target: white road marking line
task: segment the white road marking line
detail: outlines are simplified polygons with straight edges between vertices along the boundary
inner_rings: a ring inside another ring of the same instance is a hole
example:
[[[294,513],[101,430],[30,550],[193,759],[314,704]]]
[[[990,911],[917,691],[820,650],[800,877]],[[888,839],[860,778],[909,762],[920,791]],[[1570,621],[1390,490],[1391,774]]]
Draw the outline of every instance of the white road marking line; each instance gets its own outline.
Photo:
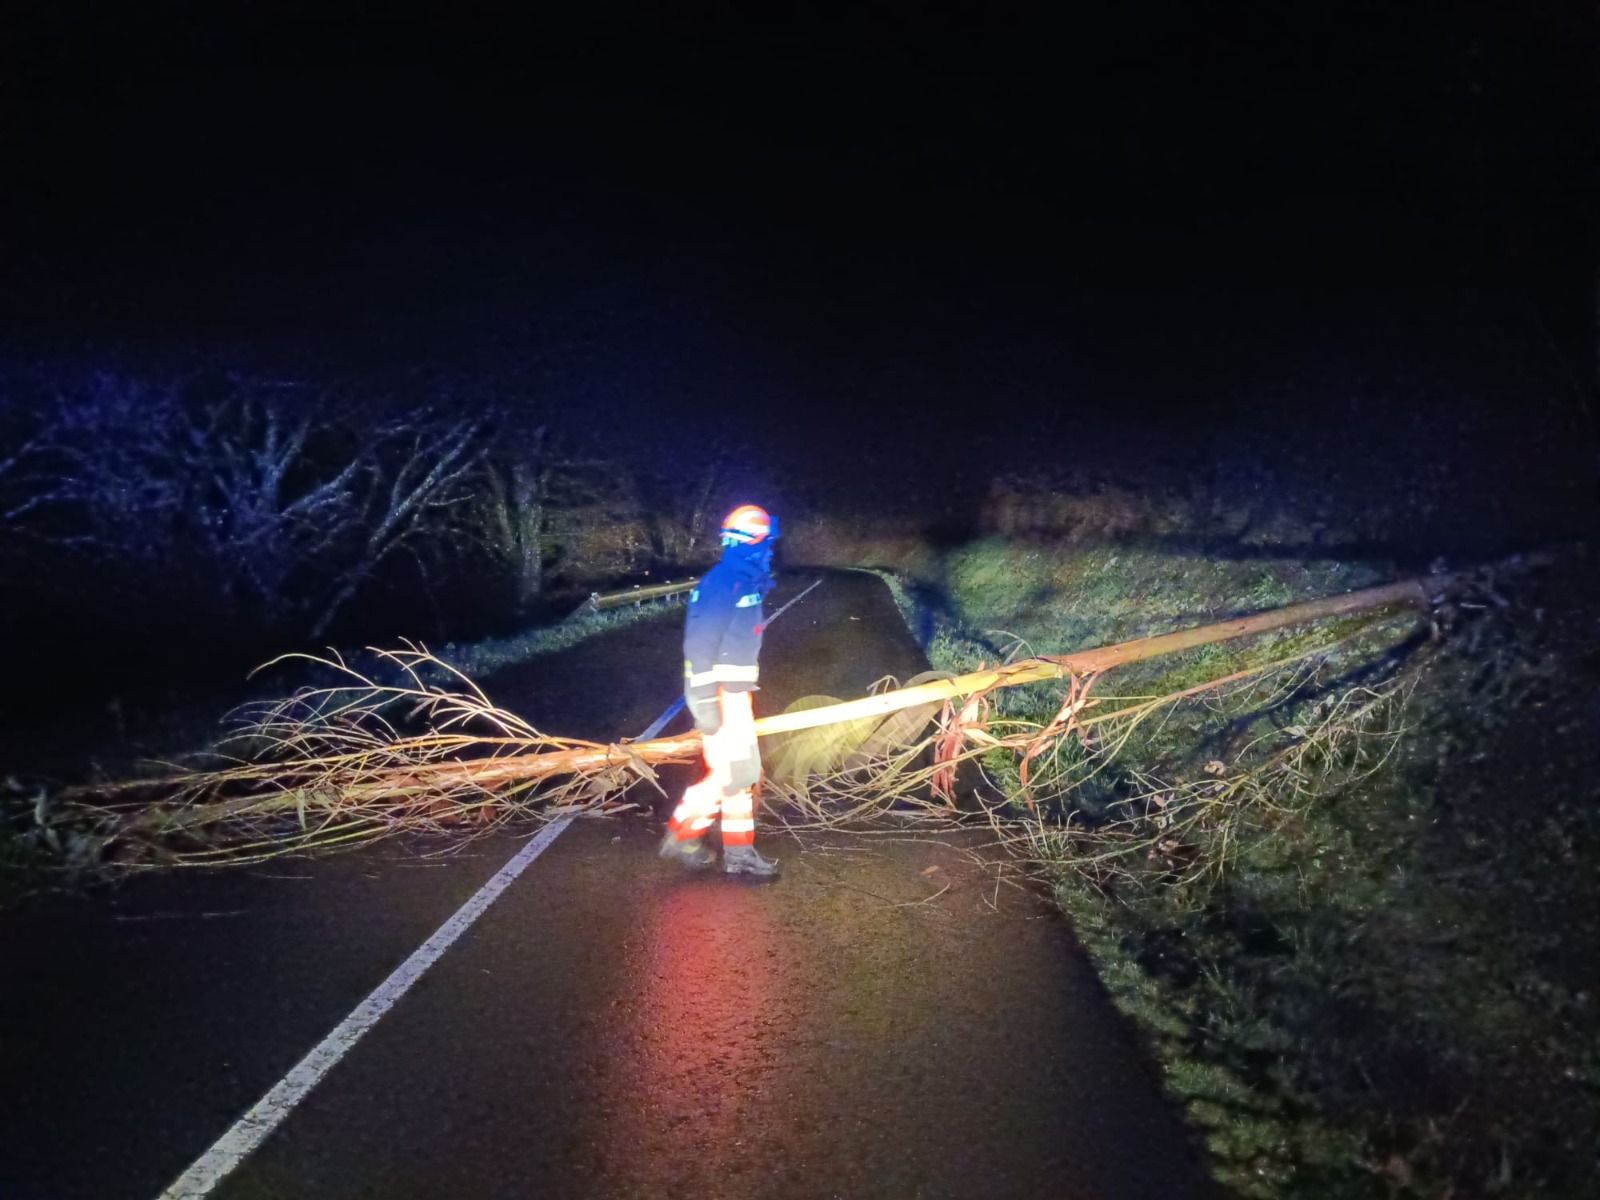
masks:
[[[349,1014],[280,1081],[159,1196],[159,1200],[200,1200],[214,1189],[283,1122],[319,1081],[493,902],[519,874],[559,836],[574,818],[564,817],[552,822],[537,834]]]

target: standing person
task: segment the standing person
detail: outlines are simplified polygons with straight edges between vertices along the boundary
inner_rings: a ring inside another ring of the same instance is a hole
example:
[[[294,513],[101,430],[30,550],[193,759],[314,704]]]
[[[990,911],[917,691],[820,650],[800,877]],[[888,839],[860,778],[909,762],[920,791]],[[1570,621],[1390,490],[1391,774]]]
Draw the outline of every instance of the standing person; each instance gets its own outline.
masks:
[[[763,626],[763,598],[774,586],[771,570],[773,546],[779,535],[778,521],[758,505],[741,505],[726,516],[721,529],[722,558],[690,593],[684,639],[685,701],[703,738],[707,775],[686,790],[660,846],[660,854],[691,868],[707,868],[715,862],[715,852],[702,839],[720,813],[724,873],[769,878],[777,875],[777,862],[763,858],[754,848],[754,787],[762,775],[751,698],[757,687]]]

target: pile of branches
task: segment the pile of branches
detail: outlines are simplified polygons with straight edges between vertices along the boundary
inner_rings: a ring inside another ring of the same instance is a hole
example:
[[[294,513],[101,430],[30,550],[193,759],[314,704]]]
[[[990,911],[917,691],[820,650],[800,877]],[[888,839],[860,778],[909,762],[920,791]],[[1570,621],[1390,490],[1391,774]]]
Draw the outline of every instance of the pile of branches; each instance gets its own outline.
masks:
[[[1240,847],[1253,837],[1268,836],[1288,817],[1378,772],[1393,754],[1406,731],[1402,718],[1427,656],[1396,660],[1382,680],[1342,685],[1330,666],[1367,637],[1370,625],[1218,678],[1160,695],[1090,694],[1097,676],[1071,676],[1054,717],[1044,721],[998,716],[992,692],[975,693],[959,705],[947,702],[923,735],[886,753],[845,752],[835,768],[777,781],[781,813],[792,828],[815,830],[871,820],[888,811],[901,823],[930,828],[987,823],[996,844],[1021,861],[1067,867],[1102,891],[1152,884],[1191,890],[1222,877]],[[1266,713],[1293,712],[1296,719],[1258,731],[1238,748],[1175,779],[1129,763],[1126,750],[1149,725],[1166,723],[1180,705],[1203,705],[1208,719],[1253,724]],[[1097,782],[1118,795],[1107,805],[1083,804],[1084,790]],[[959,776],[971,778],[976,786],[955,788]]]
[[[291,656],[331,674],[334,681],[239,710],[234,731],[196,764],[175,764],[160,777],[68,789],[50,802],[49,823],[72,826],[77,858],[128,867],[249,864],[284,855],[346,848],[401,833],[478,835],[511,821],[542,821],[577,813],[607,814],[632,806],[622,797],[639,782],[659,786],[649,761],[627,747],[545,735],[515,714],[495,706],[471,679],[418,645],[375,651],[373,669],[364,672],[339,657]],[[681,739],[677,752],[651,751],[652,762],[693,757],[697,740]]]

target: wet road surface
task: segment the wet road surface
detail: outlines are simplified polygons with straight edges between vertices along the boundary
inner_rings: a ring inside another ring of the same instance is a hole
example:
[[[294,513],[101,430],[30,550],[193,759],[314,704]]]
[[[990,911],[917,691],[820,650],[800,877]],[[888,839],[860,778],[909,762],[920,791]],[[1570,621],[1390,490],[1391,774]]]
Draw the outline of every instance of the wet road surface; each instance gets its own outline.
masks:
[[[769,887],[680,874],[652,854],[658,826],[640,819],[579,822],[558,839],[214,1194],[221,1197],[951,1196],[1166,1197],[1203,1194],[1182,1135],[1146,1064],[1053,909],[1007,885],[959,844],[869,836],[763,840],[784,861],[785,877]],[[401,845],[256,871],[144,877],[85,897],[41,898],[0,919],[0,1198],[154,1197],[492,874],[521,843],[509,834],[430,860]],[[679,669],[678,610],[486,681],[491,697],[564,734],[605,736],[642,727],[670,700]],[[855,695],[885,672],[907,677],[924,665],[876,579],[835,575],[769,633],[758,712],[776,711],[801,694]]]

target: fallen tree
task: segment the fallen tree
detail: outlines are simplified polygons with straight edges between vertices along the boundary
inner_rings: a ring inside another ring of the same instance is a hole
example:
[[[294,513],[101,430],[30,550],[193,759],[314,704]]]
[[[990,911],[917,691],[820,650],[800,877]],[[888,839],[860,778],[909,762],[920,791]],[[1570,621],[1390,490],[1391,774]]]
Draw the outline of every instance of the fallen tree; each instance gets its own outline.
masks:
[[[481,831],[511,819],[612,812],[632,806],[625,793],[641,784],[659,786],[654,767],[698,758],[699,734],[608,744],[548,736],[492,703],[471,680],[445,666],[419,646],[379,654],[402,680],[384,684],[336,659],[309,660],[337,673],[336,681],[257,708],[206,764],[155,778],[69,789],[40,811],[41,823],[79,860],[134,866],[239,863],[308,850],[338,848],[402,832]],[[892,713],[944,705],[940,733],[880,761],[873,782],[898,772],[897,795],[924,783],[948,810],[954,768],[963,758],[1000,749],[1018,753],[1025,796],[1029,765],[1054,743],[1098,725],[1139,719],[1159,706],[1311,659],[1349,636],[1350,631],[1281,659],[1129,706],[1099,712],[1090,690],[1102,676],[1127,665],[1211,644],[1361,616],[1363,626],[1409,608],[1423,615],[1452,578],[1435,575],[1064,655],[1035,656],[950,678],[757,720],[756,733],[765,737],[844,723],[879,722]],[[983,699],[995,691],[1053,680],[1067,681],[1067,693],[1054,719],[1045,724],[991,723],[983,718]],[[855,792],[861,810],[873,808],[872,787]],[[934,747],[934,763],[916,765],[921,749]],[[453,681],[450,687],[423,681],[442,671]]]

